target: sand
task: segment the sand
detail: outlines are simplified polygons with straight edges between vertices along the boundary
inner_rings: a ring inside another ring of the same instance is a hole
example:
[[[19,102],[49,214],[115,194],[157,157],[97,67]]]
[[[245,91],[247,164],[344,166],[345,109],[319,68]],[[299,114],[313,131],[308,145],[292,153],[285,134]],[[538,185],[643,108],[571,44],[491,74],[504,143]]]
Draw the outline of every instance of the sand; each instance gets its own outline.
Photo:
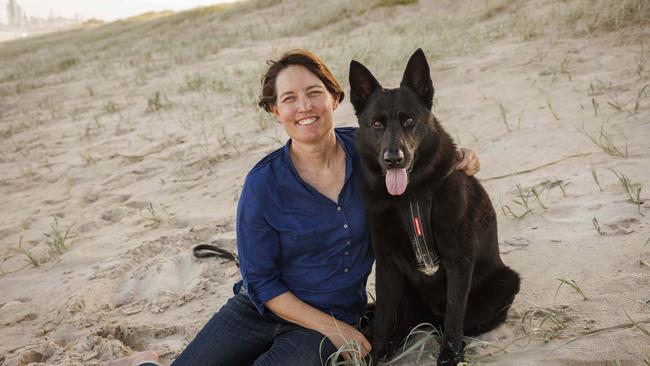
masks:
[[[93,365],[137,351],[154,350],[168,364],[230,295],[240,273],[232,262],[192,257],[192,245],[214,241],[227,250],[235,250],[235,209],[245,174],[261,157],[282,145],[287,137],[271,118],[255,107],[259,76],[265,61],[292,47],[306,47],[320,54],[347,88],[347,67],[352,57],[364,63],[388,86],[397,86],[408,56],[421,46],[429,58],[436,93],[435,113],[458,143],[476,150],[482,160],[480,178],[498,214],[502,259],[521,274],[522,286],[505,325],[480,337],[484,345],[467,352],[473,365],[641,365],[650,363],[650,338],[638,328],[650,329],[650,200],[650,86],[650,30],[647,11],[606,22],[613,1],[494,1],[478,6],[476,2],[426,1],[404,6],[374,6],[370,0],[351,4],[334,0],[324,2],[256,1],[225,9],[214,7],[151,19],[145,18],[0,44],[0,365]],[[435,364],[435,346],[427,345],[421,355],[412,354],[396,364]],[[355,126],[354,112],[347,99],[334,114],[338,126]],[[620,329],[588,333],[621,324]],[[620,181],[629,181],[629,195]],[[584,296],[567,284],[576,284]]]

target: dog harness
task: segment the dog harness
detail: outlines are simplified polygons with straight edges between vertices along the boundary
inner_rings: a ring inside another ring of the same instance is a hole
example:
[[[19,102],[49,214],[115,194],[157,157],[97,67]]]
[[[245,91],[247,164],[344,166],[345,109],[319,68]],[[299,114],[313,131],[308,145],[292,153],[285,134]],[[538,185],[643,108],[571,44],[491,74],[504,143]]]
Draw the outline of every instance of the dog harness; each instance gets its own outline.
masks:
[[[420,201],[409,201],[409,208],[408,212],[410,221],[409,230],[409,235],[415,256],[416,265],[416,269],[425,274],[431,276],[439,270],[440,258],[435,248],[435,242],[431,231],[427,224],[431,221],[429,217],[431,210],[431,199]],[[430,238],[431,246],[427,239]],[[423,207],[424,212],[428,214],[423,214]]]
[[[432,276],[438,271],[440,264],[440,258],[437,252],[434,238],[431,229],[428,225],[431,221],[432,198],[426,198],[423,200],[409,201],[408,214],[407,222],[409,222],[408,229],[409,235],[415,256],[416,265],[416,269],[428,276]],[[464,151],[461,150],[462,154],[460,160],[454,164],[442,179],[444,180],[455,171],[457,166],[464,159]]]

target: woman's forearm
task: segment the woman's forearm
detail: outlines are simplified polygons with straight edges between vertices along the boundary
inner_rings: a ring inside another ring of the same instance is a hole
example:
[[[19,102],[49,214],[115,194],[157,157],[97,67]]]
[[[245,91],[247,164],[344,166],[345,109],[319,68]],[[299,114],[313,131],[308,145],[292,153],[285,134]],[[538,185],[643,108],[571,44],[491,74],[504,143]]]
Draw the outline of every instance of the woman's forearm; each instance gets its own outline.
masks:
[[[297,324],[305,328],[315,330],[325,335],[329,332],[336,329],[336,323],[338,322],[334,317],[323,312],[304,302],[289,291],[277,296],[270,300],[265,304],[268,309],[281,318],[292,323]]]
[[[276,315],[285,320],[303,327],[317,331],[329,338],[337,349],[348,342],[356,341],[361,346],[362,352],[362,357],[371,350],[371,345],[358,330],[346,323],[336,319],[331,315],[325,313],[301,300],[290,292],[286,292],[266,302],[265,306]]]

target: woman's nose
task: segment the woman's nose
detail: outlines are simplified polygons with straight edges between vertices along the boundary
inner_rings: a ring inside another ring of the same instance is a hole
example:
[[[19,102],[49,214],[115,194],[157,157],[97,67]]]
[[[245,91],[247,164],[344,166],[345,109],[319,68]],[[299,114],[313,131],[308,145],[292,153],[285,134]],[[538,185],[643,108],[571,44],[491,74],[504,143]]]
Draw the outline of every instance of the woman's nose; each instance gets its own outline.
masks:
[[[311,100],[305,96],[302,96],[298,98],[298,105],[301,112],[303,111],[307,111],[311,110],[312,106]]]

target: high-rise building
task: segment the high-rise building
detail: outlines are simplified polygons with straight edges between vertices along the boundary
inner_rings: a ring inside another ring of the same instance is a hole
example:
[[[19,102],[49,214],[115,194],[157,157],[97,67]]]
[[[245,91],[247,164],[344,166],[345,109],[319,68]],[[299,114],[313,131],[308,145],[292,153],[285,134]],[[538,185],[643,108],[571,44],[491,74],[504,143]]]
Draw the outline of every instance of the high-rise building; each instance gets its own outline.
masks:
[[[16,0],[8,0],[7,5],[7,12],[8,22],[9,26],[20,26],[24,25],[26,16],[21,8],[18,4]]]
[[[22,30],[27,30],[39,28],[52,28],[68,26],[81,23],[81,19],[78,17],[74,19],[67,18],[55,15],[54,11],[50,9],[48,17],[28,16],[19,4],[17,0],[7,0],[6,4],[7,14],[8,26],[12,28],[18,28]],[[0,0],[1,3],[5,1]]]
[[[15,1],[16,0],[9,0],[7,4],[7,10],[8,24],[11,26],[15,25],[14,24],[15,15],[17,5]]]

